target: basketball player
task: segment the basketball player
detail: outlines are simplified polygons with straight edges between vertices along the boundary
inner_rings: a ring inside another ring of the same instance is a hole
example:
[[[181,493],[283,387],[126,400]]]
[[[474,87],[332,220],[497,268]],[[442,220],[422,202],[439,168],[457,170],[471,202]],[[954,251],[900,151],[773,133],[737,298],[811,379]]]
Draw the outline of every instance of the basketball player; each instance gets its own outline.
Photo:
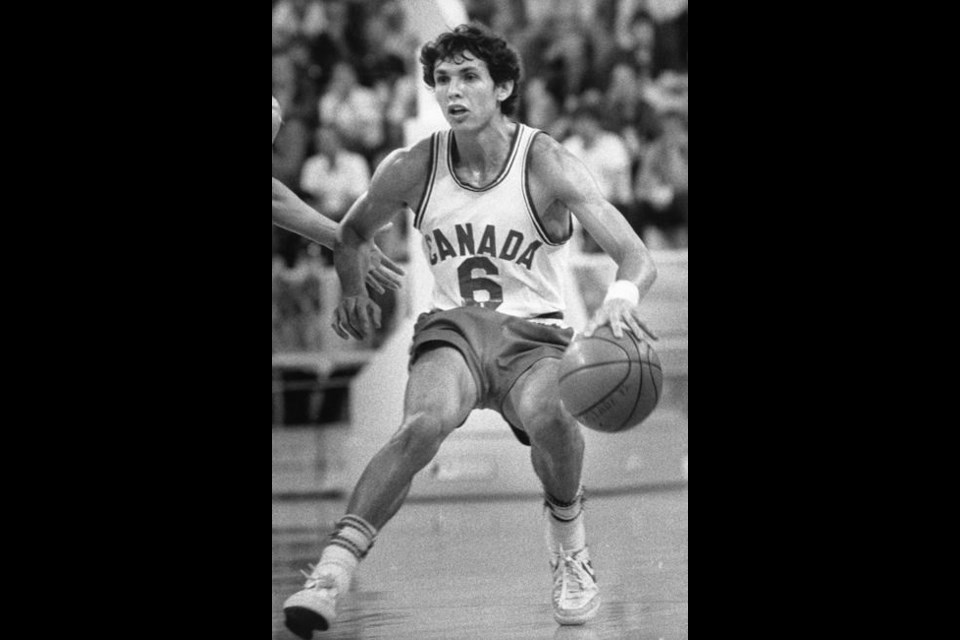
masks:
[[[519,94],[520,66],[517,53],[502,39],[477,26],[462,25],[422,47],[420,59],[426,83],[430,86],[451,128],[389,155],[377,169],[369,191],[355,203],[340,225],[334,261],[345,292],[333,323],[341,337],[364,338],[379,321],[380,311],[362,288],[366,261],[360,246],[400,208],[412,208],[435,279],[431,311],[419,316],[412,344],[403,420],[397,432],[368,464],[329,543],[302,590],[290,597],[284,605],[287,627],[305,639],[316,629],[326,629],[335,616],[336,597],[348,589],[354,572],[379,532],[401,506],[415,474],[425,467],[451,432],[463,424],[472,410],[486,407],[500,412],[520,442],[530,447],[533,469],[544,487],[555,618],[561,625],[581,625],[596,615],[600,601],[584,533],[581,478],[584,442],[579,426],[558,400],[558,370],[561,358],[575,331],[564,325],[560,275],[565,267],[562,248],[572,234],[571,212],[619,266],[605,301],[584,330],[587,335],[607,323],[619,338],[625,330],[649,333],[639,317],[638,303],[653,283],[657,272],[644,245],[620,213],[603,199],[586,167],[551,137],[511,120]]]
[[[308,205],[280,181],[273,177],[272,215],[274,224],[330,249],[333,249],[337,227],[337,223],[322,215]],[[375,292],[382,293],[387,289],[398,290],[402,284],[398,276],[404,273],[402,269],[382,253],[371,241],[368,246],[370,253],[370,264],[365,281]],[[271,140],[275,141],[282,124],[281,108],[276,98],[272,96],[273,124]]]

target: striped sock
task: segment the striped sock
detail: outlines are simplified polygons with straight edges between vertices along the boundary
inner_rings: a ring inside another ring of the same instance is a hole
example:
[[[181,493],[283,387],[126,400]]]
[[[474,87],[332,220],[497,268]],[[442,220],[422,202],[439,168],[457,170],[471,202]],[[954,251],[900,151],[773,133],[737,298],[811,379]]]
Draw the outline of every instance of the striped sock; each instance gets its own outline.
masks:
[[[550,513],[547,519],[547,543],[551,553],[558,553],[560,547],[569,551],[577,551],[586,546],[583,512],[583,488],[582,485],[575,499],[568,503],[557,500],[545,492],[545,505]]]
[[[353,574],[359,565],[359,561],[365,557],[373,545],[377,530],[365,520],[358,516],[348,514],[339,520],[328,544],[323,551],[316,569],[318,573],[328,573],[334,575],[340,586],[341,591],[347,590]]]

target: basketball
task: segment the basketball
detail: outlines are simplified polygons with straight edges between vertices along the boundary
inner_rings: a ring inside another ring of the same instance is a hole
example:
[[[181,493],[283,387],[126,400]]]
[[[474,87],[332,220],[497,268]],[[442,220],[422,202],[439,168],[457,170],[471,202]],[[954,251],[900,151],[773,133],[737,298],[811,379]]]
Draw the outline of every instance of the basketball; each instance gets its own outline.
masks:
[[[561,362],[559,378],[559,392],[565,408],[581,423],[593,430],[610,433],[624,431],[638,425],[653,412],[661,395],[663,379],[662,366],[656,353],[645,340],[635,337],[630,331],[624,330],[622,338],[616,338],[608,325],[596,330],[591,337],[579,336],[568,347]]]

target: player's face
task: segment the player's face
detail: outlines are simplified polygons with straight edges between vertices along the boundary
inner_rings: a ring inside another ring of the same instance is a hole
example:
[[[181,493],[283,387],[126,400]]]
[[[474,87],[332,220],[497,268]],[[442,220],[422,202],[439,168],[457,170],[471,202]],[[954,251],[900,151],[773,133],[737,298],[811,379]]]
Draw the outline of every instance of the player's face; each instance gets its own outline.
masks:
[[[476,129],[486,124],[492,117],[500,112],[499,102],[507,98],[512,90],[512,83],[497,87],[491,77],[486,63],[476,58],[467,51],[455,58],[438,62],[434,67],[435,96],[445,117],[453,129]]]

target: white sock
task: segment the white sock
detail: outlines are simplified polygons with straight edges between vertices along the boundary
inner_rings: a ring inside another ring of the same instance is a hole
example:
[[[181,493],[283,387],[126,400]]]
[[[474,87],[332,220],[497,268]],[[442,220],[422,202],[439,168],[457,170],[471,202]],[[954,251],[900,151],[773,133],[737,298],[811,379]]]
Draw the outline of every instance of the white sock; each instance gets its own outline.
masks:
[[[358,516],[348,514],[338,521],[337,528],[330,541],[323,551],[314,573],[324,573],[332,575],[335,579],[341,592],[348,590],[353,575],[358,567],[360,560],[364,558],[371,547],[377,534],[377,530],[367,522]]]
[[[582,501],[583,492],[582,488],[572,503],[561,503],[547,495],[545,502],[548,509],[546,540],[551,553],[559,553],[560,548],[566,551],[578,551],[586,546],[584,521]]]

